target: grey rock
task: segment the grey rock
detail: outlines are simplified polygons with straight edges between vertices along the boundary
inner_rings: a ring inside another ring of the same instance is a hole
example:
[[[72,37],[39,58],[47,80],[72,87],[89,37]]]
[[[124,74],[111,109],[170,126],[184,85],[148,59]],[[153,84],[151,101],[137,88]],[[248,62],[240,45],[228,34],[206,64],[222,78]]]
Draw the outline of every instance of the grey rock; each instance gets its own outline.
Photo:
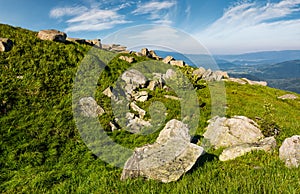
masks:
[[[174,66],[183,67],[185,66],[185,62],[181,60],[175,60],[177,61],[173,60],[175,61],[170,61],[170,64]]]
[[[194,70],[192,74],[198,79],[201,79],[204,74],[206,71],[203,67],[199,67],[198,69]]]
[[[280,99],[286,100],[287,99],[294,100],[298,98],[296,95],[292,94],[288,94],[284,95],[277,98]]]
[[[121,79],[123,80],[128,84],[133,84],[139,86],[144,86],[146,84],[147,80],[147,79],[142,73],[137,70],[133,69],[127,71],[122,74]]]
[[[83,115],[87,117],[92,117],[94,118],[98,116],[98,115],[100,116],[105,113],[104,109],[100,107],[94,99],[95,98],[89,97],[85,97],[81,99],[80,98],[79,103],[80,107]]]
[[[129,63],[134,63],[135,62],[135,58],[133,57],[124,56],[120,56],[119,59],[126,61]]]
[[[203,148],[194,144],[190,143],[190,137],[188,132],[188,128],[182,122],[175,120],[170,120],[166,125],[159,135],[159,136],[155,143],[151,145],[147,145],[139,148],[136,148],[133,155],[126,162],[122,173],[121,180],[124,180],[129,178],[144,177],[148,179],[152,179],[167,183],[178,180],[181,176],[191,169],[197,160],[204,152]]]
[[[164,75],[163,74],[163,78],[164,80],[168,79],[172,79],[176,78],[177,74],[173,69],[168,69]]]
[[[128,131],[135,134],[136,133],[140,133],[143,129],[147,127],[151,127],[151,123],[148,121],[146,121],[141,118],[139,118],[135,117],[135,118],[129,120],[127,124],[127,126],[126,126]]]
[[[182,99],[175,96],[168,95],[164,95],[165,98],[169,99],[176,100],[180,101]]]
[[[133,96],[135,100],[140,102],[144,102],[148,100],[148,92],[146,91],[141,91],[136,93],[133,95]]]
[[[225,149],[219,157],[220,161],[225,161],[232,160],[236,158],[244,155],[249,152],[254,151],[261,151],[270,152],[274,150],[276,146],[276,141],[274,137],[269,137],[259,141],[256,143],[247,143],[230,147]]]
[[[168,56],[163,59],[163,63],[170,64],[170,62],[174,60],[175,59],[171,56]]]
[[[0,52],[6,52],[10,51],[13,47],[13,41],[7,38],[0,38]]]
[[[43,30],[39,31],[38,36],[41,40],[47,40],[61,42],[65,42],[67,37],[67,34],[63,32],[57,30],[51,29],[49,30]]]
[[[146,111],[141,108],[138,106],[137,106],[135,102],[131,102],[133,103],[130,103],[130,108],[131,106],[132,110],[138,112],[140,118],[143,119],[146,113]]]
[[[149,90],[154,91],[157,86],[159,86],[159,82],[156,80],[151,80],[149,83],[148,87],[147,87]]]
[[[281,146],[279,150],[279,156],[282,161],[284,161],[286,166],[290,168],[298,168],[300,165],[300,136],[298,135],[296,135],[289,138],[285,139]]]
[[[210,146],[217,149],[221,147],[226,147],[243,144],[244,143],[256,143],[264,137],[261,131],[258,127],[257,123],[250,119],[246,117],[242,116],[234,116],[233,118],[215,117],[209,121],[209,124],[203,136],[209,142]]]

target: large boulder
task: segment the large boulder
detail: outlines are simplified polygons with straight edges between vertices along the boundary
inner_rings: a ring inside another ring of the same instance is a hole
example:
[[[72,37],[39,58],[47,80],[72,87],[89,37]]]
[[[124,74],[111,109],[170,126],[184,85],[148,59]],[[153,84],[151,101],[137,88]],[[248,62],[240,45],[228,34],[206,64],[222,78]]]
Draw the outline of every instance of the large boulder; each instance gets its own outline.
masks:
[[[84,97],[79,100],[79,104],[81,109],[82,116],[83,115],[86,117],[90,117],[94,118],[101,115],[105,113],[104,109],[100,107],[97,103],[94,98],[90,97]]]
[[[201,67],[197,68],[199,69],[194,70],[192,74],[194,74],[192,75],[196,77],[196,79],[201,79],[205,72],[206,72],[205,68]]]
[[[168,56],[163,59],[163,63],[169,64],[170,62],[174,60],[174,58],[172,56]]]
[[[11,50],[13,46],[13,44],[12,40],[11,40],[7,38],[0,38],[0,52],[6,52]]]
[[[47,40],[61,42],[65,42],[67,37],[67,34],[63,32],[56,30],[53,29],[49,30],[43,30],[39,31],[38,35],[38,39],[39,38],[43,40]]]
[[[181,176],[191,169],[197,160],[204,152],[203,148],[194,144],[190,143],[191,138],[189,134],[187,126],[181,122],[177,120],[172,120],[167,123],[165,127],[160,133],[158,138],[154,144],[141,147],[134,150],[134,153],[126,162],[122,173],[121,180],[124,180],[130,178],[143,177],[148,179],[152,179],[167,183],[178,180]]]
[[[170,64],[174,66],[183,67],[185,66],[185,62],[182,60],[174,60],[170,61]]]
[[[147,78],[140,72],[138,70],[132,69],[124,72],[121,77],[122,80],[125,81],[126,85],[125,87],[125,91],[127,95],[131,95],[135,89],[140,88],[138,87],[143,87],[145,86],[147,82]]]
[[[276,146],[276,141],[274,137],[269,137],[259,141],[256,143],[247,143],[230,147],[229,147],[224,150],[223,151],[219,157],[220,161],[223,161],[232,160],[238,157],[242,156],[247,153],[253,151],[261,151],[270,152],[274,150]]]
[[[300,136],[298,135],[296,135],[289,138],[285,139],[281,146],[279,150],[279,155],[280,159],[284,161],[286,166],[291,168],[292,167],[296,167],[296,168],[300,166]]]
[[[209,121],[209,124],[203,136],[204,136],[206,142],[209,142],[209,145],[217,149],[223,147],[228,147],[241,144],[248,143],[256,143],[264,137],[261,131],[258,127],[257,123],[250,119],[246,117],[242,116],[234,116],[233,118],[215,117]]]

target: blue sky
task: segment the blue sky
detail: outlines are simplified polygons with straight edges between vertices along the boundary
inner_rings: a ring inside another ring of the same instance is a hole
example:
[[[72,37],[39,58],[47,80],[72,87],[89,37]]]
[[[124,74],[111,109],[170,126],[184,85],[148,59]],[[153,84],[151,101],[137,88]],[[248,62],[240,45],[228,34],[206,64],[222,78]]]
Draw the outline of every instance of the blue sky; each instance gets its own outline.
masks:
[[[63,1],[19,0],[0,0],[0,23],[4,23],[37,31],[43,29],[55,28],[67,32],[69,37],[77,37],[90,39],[95,38],[102,38],[124,28],[130,27],[143,24],[165,25],[180,29],[191,35],[212,53],[219,54],[240,53],[269,50],[300,50],[300,0],[239,1],[233,0],[226,1],[222,0],[141,0],[137,1],[123,0],[67,0]],[[161,32],[158,30],[153,36],[159,36]]]

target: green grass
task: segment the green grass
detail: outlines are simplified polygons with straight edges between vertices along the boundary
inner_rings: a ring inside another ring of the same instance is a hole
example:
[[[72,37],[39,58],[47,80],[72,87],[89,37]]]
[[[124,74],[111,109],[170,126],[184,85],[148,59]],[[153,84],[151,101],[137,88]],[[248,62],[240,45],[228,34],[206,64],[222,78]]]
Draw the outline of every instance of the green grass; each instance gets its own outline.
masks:
[[[15,47],[9,52],[0,54],[0,189],[0,193],[300,193],[300,169],[287,169],[278,157],[278,150],[273,153],[256,152],[250,153],[233,161],[221,162],[216,159],[220,151],[211,151],[199,160],[193,169],[176,182],[165,184],[156,181],[139,179],[119,181],[122,170],[100,160],[90,151],[82,140],[75,123],[72,110],[72,92],[75,76],[79,66],[85,55],[89,50],[90,46],[75,44],[65,44],[38,40],[35,32],[30,31],[5,25],[0,25],[0,37],[6,37],[12,39]],[[220,104],[227,107],[225,116],[243,115],[253,119],[257,117],[264,118],[264,105],[268,103],[274,107],[273,117],[282,130],[277,139],[279,147],[285,138],[300,133],[300,100],[281,100],[276,98],[289,92],[259,86],[241,85],[234,83],[225,83],[226,93],[226,104]],[[105,108],[106,114],[98,119],[107,131],[110,119],[114,116],[110,104],[110,99],[102,95],[102,91],[117,80],[124,70],[131,66],[117,57],[109,59],[116,54],[108,53],[101,53],[102,60],[110,61],[97,82],[96,101]],[[200,107],[200,121],[195,135],[202,136],[207,125],[206,121],[211,118],[211,105],[210,88],[203,82],[195,82],[190,75],[191,69],[181,69],[198,89],[197,93]],[[145,144],[154,142],[159,132],[148,135],[132,135],[124,131],[106,132],[116,142],[131,149]],[[159,101],[165,104],[168,113],[167,120],[174,118],[180,118],[180,106],[177,101],[161,98],[165,94],[175,95],[172,91],[168,93],[158,89],[149,94],[154,97],[144,104],[139,105],[146,109],[150,106],[151,102]],[[135,57],[140,62],[150,60],[142,57]],[[23,75],[23,79],[16,78]]]

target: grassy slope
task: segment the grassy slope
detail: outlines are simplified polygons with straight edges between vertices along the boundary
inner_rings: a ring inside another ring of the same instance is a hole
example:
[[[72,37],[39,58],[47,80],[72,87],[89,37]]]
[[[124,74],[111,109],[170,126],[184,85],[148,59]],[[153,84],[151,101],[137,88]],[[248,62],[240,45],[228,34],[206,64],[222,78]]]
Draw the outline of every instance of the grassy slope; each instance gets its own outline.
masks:
[[[122,170],[111,166],[95,157],[82,141],[73,121],[72,108],[72,85],[78,65],[90,47],[74,44],[64,44],[46,41],[41,41],[36,38],[36,33],[29,31],[0,24],[0,37],[10,38],[14,41],[15,45],[12,51],[0,54],[0,115],[0,168],[0,193],[39,193],[44,192],[57,193],[188,193],[210,192],[215,193],[260,193],[264,192],[299,193],[300,189],[299,176],[300,178],[300,169],[287,169],[279,159],[277,152],[270,154],[258,152],[249,154],[233,161],[225,162],[218,161],[216,157],[219,151],[213,151],[200,160],[192,171],[183,176],[181,180],[174,183],[164,184],[153,181],[136,180],[118,181]],[[284,138],[300,133],[300,101],[278,100],[277,97],[287,92],[266,87],[243,85],[232,83],[226,83],[227,103],[227,116],[244,115],[254,119],[258,117],[263,117],[264,107],[266,103],[272,104],[275,109],[274,118],[283,131],[277,138],[279,146]],[[155,134],[144,136],[130,135],[124,132],[109,133],[116,141],[133,148],[155,140]],[[129,65],[115,58],[103,78],[99,81],[99,91],[103,90],[109,83],[114,81]],[[198,90],[200,103],[207,103],[201,110],[201,116],[198,135],[202,135],[207,121],[210,117],[209,87]],[[109,101],[98,92],[96,101],[108,110]],[[99,119],[103,125],[107,127],[109,117],[113,115],[109,110],[108,113]],[[166,106],[179,106],[171,101],[165,101]],[[162,91],[156,91],[152,94],[159,99]],[[176,108],[173,112],[168,109],[170,117],[177,115]],[[140,62],[148,59],[138,58]],[[110,74],[110,70],[118,73]],[[17,76],[24,76],[18,80]],[[101,82],[105,78],[105,83]]]

